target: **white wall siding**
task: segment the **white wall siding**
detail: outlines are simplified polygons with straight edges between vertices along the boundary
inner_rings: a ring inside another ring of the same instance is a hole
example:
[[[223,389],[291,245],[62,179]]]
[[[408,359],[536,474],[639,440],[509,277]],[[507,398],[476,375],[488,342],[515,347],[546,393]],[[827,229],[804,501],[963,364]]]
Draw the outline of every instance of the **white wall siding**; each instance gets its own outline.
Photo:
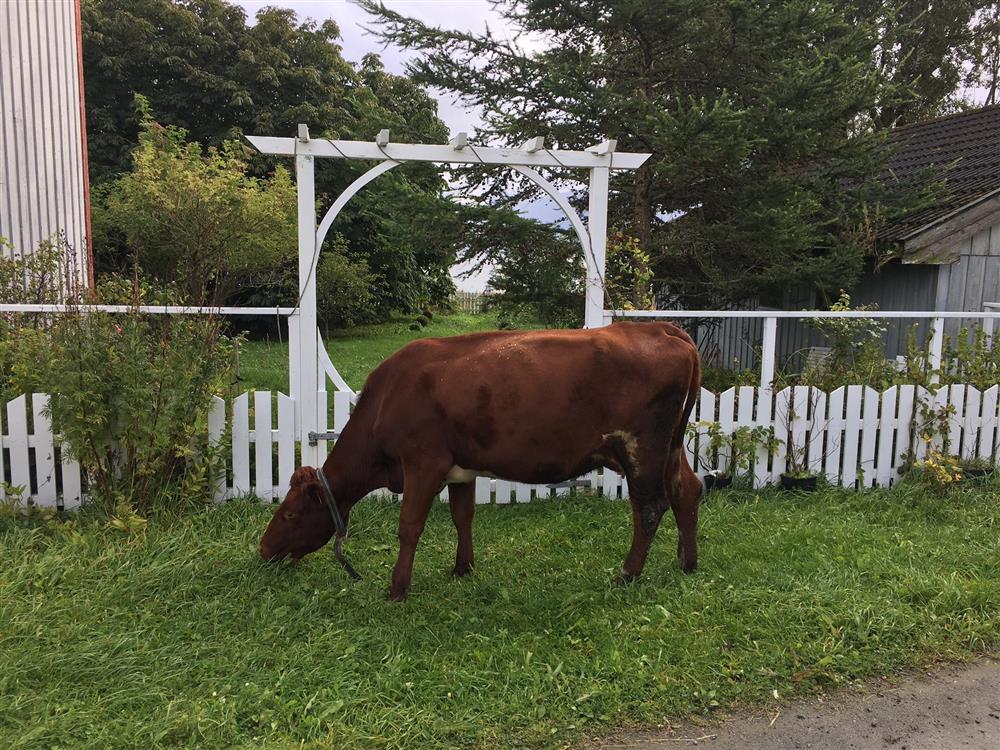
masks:
[[[75,264],[83,282],[87,274],[87,218],[84,129],[81,120],[80,52],[78,30],[78,0],[1,0],[0,5],[0,234],[14,245],[3,250],[5,256],[30,252],[42,241],[62,233],[75,254]]]

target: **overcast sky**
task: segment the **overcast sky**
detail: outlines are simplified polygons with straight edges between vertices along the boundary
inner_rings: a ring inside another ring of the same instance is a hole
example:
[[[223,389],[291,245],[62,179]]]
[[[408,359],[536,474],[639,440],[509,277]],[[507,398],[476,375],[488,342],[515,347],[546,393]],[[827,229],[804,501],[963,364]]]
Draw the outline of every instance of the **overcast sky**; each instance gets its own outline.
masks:
[[[343,55],[350,61],[359,62],[364,55],[371,52],[379,54],[388,70],[395,73],[403,73],[405,61],[412,55],[395,47],[386,47],[376,38],[364,30],[363,26],[371,24],[369,15],[355,4],[346,0],[233,0],[235,4],[244,8],[251,22],[258,10],[269,5],[293,9],[301,20],[311,18],[320,21],[332,18],[339,26],[342,36]],[[420,19],[432,25],[466,31],[483,32],[488,26],[493,34],[502,37],[509,34],[509,28],[502,18],[495,13],[487,0],[386,0],[385,4],[395,10]],[[452,132],[470,131],[480,122],[477,115],[452,102],[450,97],[443,96],[436,92],[439,103],[439,115]]]

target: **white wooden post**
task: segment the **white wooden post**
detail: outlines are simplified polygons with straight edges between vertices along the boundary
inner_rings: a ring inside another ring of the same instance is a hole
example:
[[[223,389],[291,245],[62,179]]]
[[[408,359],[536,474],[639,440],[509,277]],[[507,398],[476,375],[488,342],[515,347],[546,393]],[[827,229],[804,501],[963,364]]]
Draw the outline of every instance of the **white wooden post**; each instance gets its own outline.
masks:
[[[295,399],[297,416],[298,436],[301,446],[302,464],[316,466],[320,463],[319,445],[309,445],[308,433],[318,431],[317,392],[317,354],[316,269],[317,264],[314,165],[314,156],[295,154],[298,204],[299,303],[299,331],[297,339],[299,360],[298,369],[299,386],[297,393],[292,394]],[[300,124],[297,145],[309,141],[308,130]]]
[[[762,347],[760,367],[760,388],[769,390],[774,379],[776,352],[777,317],[766,317],[764,321]]]
[[[939,376],[935,371],[940,369],[942,360],[943,341],[944,331],[944,318],[933,318],[932,325],[932,337],[928,357],[928,363],[929,367],[932,372],[930,377],[929,382],[935,384],[939,382]]]
[[[297,310],[287,317],[288,347],[288,366],[289,380],[288,393],[289,397],[296,400],[294,407],[295,417],[295,427],[297,431],[300,417],[299,412],[298,396],[300,385],[299,379],[300,357],[299,337],[301,328],[299,312]]]
[[[995,318],[987,317],[983,321],[983,329],[987,346],[992,346],[992,341],[995,325]],[[983,312],[1000,312],[1000,305],[993,303],[985,303],[983,306]]]
[[[589,200],[588,209],[588,232],[590,240],[590,252],[586,260],[587,273],[585,311],[585,327],[589,329],[604,326],[604,307],[605,291],[604,284],[606,261],[607,209],[610,169],[606,167],[595,167],[590,170]]]

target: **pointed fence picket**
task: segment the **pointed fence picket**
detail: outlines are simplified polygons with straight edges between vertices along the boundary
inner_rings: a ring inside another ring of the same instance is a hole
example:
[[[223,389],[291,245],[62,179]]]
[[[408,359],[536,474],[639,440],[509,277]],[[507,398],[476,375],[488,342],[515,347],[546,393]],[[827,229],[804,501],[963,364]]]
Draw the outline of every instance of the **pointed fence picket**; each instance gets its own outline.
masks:
[[[53,433],[49,408],[48,394],[35,393],[30,395],[21,395],[8,402],[0,412],[0,499],[8,499],[8,491],[13,492],[13,498],[42,507],[72,509],[78,507],[81,501],[81,478],[79,464],[60,448],[57,436]]]
[[[998,404],[998,393],[1000,386],[994,385],[982,393],[982,415],[981,419],[977,455],[980,459],[988,460],[992,458],[996,452],[998,416],[997,410]]]
[[[828,482],[832,484],[838,484],[841,468],[842,451],[844,436],[844,415],[845,387],[839,387],[827,395],[827,417],[825,425],[825,447],[823,471]]]
[[[887,486],[899,480],[911,452],[918,459],[925,458],[929,447],[922,434],[935,431],[931,446],[969,459],[978,458],[1000,464],[1000,384],[984,390],[961,384],[939,388],[935,393],[914,385],[893,386],[882,393],[868,387],[846,385],[827,394],[809,386],[790,387],[777,391],[747,386],[727,390],[719,394],[704,390],[690,417],[690,422],[717,422],[726,435],[743,426],[773,428],[778,448],[773,457],[759,447],[749,467],[755,487],[771,483],[793,463],[825,476],[828,482],[846,487]],[[272,503],[284,497],[298,458],[295,399],[281,393],[262,391],[238,395],[230,404],[213,397],[208,414],[209,444],[226,447],[215,475],[215,501],[252,494]],[[61,446],[50,420],[46,393],[17,396],[0,409],[0,499],[8,486],[16,489],[19,496],[37,505],[73,509],[83,503],[85,487],[79,464]],[[530,484],[480,476],[475,483],[475,502],[504,504],[559,499],[578,491],[566,485]],[[729,470],[730,452],[711,449],[706,425],[699,425],[685,437],[684,448],[694,471],[703,478],[710,470]],[[344,391],[332,392],[332,429],[327,433],[327,393],[319,391],[316,398],[323,412],[318,421],[326,439],[318,441],[324,455],[347,425],[358,395]],[[601,469],[584,475],[591,489],[610,499],[628,498],[627,480],[613,470]]]
[[[908,384],[899,386],[897,400],[897,427],[895,448],[893,452],[894,470],[891,477],[891,481],[896,481],[901,477],[906,465],[905,459],[914,444],[913,426],[914,412],[916,401],[916,390],[914,385]],[[920,440],[918,435],[915,440]]]

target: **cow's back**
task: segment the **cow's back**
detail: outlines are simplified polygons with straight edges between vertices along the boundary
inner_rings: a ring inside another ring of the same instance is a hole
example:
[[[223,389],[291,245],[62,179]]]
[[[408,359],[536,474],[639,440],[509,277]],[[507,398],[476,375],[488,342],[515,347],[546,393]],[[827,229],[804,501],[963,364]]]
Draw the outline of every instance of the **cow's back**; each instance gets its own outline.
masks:
[[[374,410],[372,428],[383,451],[393,457],[430,447],[446,446],[460,466],[516,479],[531,474],[572,474],[601,446],[609,434],[627,431],[665,399],[682,411],[698,369],[697,350],[682,329],[663,323],[619,323],[602,329],[496,332],[414,341],[380,365],[365,384],[363,399]]]

